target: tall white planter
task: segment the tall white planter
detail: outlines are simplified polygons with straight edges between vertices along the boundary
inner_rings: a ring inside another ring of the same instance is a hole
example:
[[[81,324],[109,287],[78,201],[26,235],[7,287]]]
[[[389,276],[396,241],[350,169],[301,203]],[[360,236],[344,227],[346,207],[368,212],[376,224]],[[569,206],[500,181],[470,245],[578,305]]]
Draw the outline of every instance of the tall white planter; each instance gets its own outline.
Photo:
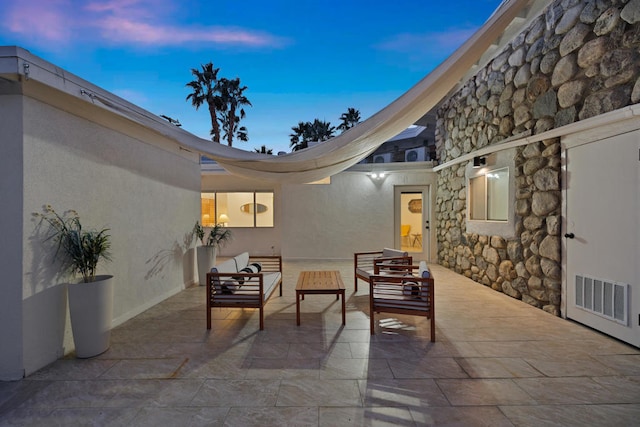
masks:
[[[96,276],[95,282],[85,283],[69,283],[68,288],[68,294],[71,323],[77,358],[89,358],[105,352],[109,347],[113,308],[113,276],[108,275]]]
[[[211,268],[215,266],[216,260],[216,247],[212,246],[207,246],[203,245],[196,248],[197,252],[197,264],[198,268],[199,284],[202,286],[206,284],[206,276],[208,272],[210,272]]]

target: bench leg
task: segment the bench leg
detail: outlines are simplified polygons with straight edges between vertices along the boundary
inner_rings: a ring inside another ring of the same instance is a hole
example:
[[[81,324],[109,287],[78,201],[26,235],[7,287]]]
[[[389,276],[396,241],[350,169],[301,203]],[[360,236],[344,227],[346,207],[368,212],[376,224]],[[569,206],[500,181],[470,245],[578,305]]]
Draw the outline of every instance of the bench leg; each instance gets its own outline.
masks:
[[[374,336],[375,330],[374,309],[373,304],[371,297],[370,296],[370,334]],[[371,292],[373,292],[373,289],[371,289]]]
[[[264,314],[262,305],[259,309],[260,323],[260,330],[263,330],[264,328]]]
[[[344,289],[340,291],[340,295],[342,296],[342,324],[345,325],[346,325],[346,316],[345,312],[346,310],[345,295],[345,291]]]
[[[301,292],[297,290],[296,291],[296,323],[298,327],[300,324],[300,300]],[[302,294],[302,297],[304,297],[304,294]]]
[[[211,301],[210,295],[207,295],[207,301],[206,308],[207,312],[206,316],[207,328],[209,331],[211,328],[211,305],[210,301]]]
[[[434,316],[431,316],[430,321],[430,326],[431,330],[430,333],[430,338],[431,342],[435,342],[435,320]]]
[[[375,325],[374,316],[373,312],[371,312],[370,317],[370,334],[373,335],[375,334]]]

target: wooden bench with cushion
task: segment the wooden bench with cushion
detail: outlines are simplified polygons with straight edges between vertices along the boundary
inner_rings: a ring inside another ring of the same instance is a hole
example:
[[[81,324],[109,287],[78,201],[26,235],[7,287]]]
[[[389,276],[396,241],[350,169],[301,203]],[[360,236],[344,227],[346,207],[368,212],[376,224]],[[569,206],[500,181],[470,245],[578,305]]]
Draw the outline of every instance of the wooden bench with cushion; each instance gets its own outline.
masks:
[[[374,274],[378,274],[380,265],[391,264],[411,265],[413,261],[411,256],[408,255],[408,252],[389,248],[385,248],[379,251],[374,251],[354,253],[354,286],[356,293],[358,289],[358,278],[368,282],[370,276]]]
[[[281,297],[282,295],[282,261],[281,256],[251,256],[246,252],[214,266],[207,275],[207,329],[211,329],[211,308],[216,307],[239,308],[259,308],[260,324],[260,330],[264,330],[264,305],[277,287]]]
[[[430,321],[430,342],[435,342],[434,281],[424,260],[419,266],[405,266],[406,272],[399,272],[397,266],[394,270],[381,271],[379,275],[373,275],[369,276],[370,290],[370,331],[373,336],[375,332],[375,325],[374,314],[383,312],[427,317]],[[413,275],[410,271],[418,269],[417,275]]]

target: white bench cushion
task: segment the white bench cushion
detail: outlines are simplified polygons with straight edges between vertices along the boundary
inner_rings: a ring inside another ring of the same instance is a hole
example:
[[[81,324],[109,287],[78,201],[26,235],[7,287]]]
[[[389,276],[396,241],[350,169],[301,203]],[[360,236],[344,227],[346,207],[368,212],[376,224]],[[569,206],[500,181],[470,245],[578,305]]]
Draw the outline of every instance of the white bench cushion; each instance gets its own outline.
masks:
[[[281,276],[281,272],[276,272],[272,273],[263,273],[263,293],[264,291],[263,297],[265,301],[266,301],[273,291],[276,285],[280,280]]]
[[[211,269],[211,272],[228,273],[236,273],[248,266],[249,260],[249,253],[245,252],[236,256],[217,265]],[[225,299],[235,298],[229,294],[236,294],[236,297],[240,297],[243,294],[242,289],[243,280],[235,280],[225,279],[222,284],[217,280],[214,285],[219,293],[217,297]],[[271,273],[263,273],[263,299],[266,301],[273,291],[275,286],[278,284],[282,276],[281,272],[273,272]]]
[[[232,259],[227,260],[217,265],[213,268],[212,267],[211,272],[228,273],[236,272],[238,271],[236,267],[236,261],[233,257]]]
[[[387,248],[383,248],[381,257],[383,258],[398,257],[404,257],[408,256],[408,252],[395,249]]]
[[[239,271],[244,268],[247,267],[249,260],[249,254],[248,252],[244,252],[234,257],[234,258],[236,265],[237,270],[235,271]]]

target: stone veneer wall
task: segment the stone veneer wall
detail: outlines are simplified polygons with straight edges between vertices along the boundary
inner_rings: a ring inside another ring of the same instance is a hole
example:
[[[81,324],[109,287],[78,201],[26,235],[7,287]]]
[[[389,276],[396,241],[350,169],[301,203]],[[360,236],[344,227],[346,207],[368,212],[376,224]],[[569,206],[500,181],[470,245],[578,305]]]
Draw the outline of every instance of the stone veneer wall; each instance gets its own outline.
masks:
[[[640,0],[559,0],[554,2],[483,69],[454,95],[444,101],[438,113],[435,139],[441,164],[513,136],[528,133],[536,134],[583,119],[599,115],[640,101]],[[436,208],[438,231],[438,257],[441,264],[477,281],[556,315],[560,314],[561,286],[561,159],[560,140],[554,139],[518,148],[515,160],[516,192],[516,237],[512,239],[466,233],[466,199],[465,164],[458,164],[439,172]]]

